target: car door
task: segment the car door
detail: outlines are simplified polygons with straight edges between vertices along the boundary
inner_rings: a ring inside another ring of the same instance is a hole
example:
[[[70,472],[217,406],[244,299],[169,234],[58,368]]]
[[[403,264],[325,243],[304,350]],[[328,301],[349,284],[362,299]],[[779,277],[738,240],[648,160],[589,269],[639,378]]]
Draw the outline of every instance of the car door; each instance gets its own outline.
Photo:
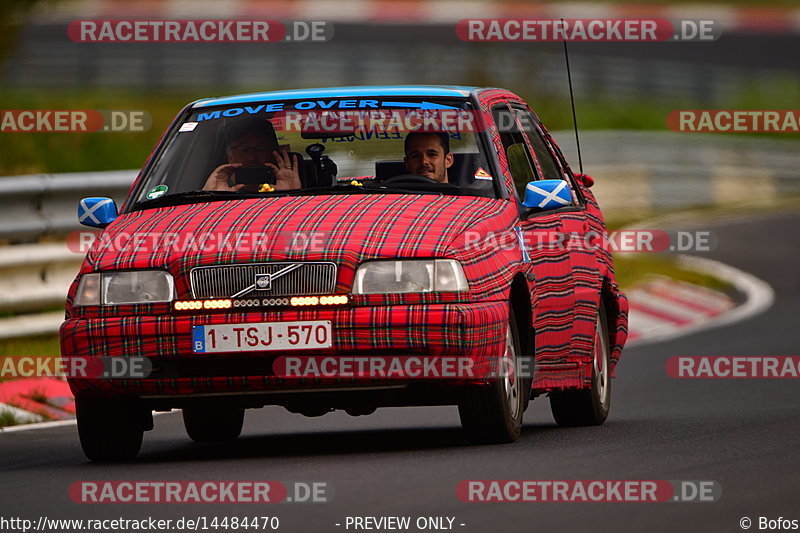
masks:
[[[536,366],[535,387],[567,385],[563,372],[572,368],[577,369],[577,365],[569,362],[572,340],[572,321],[574,317],[575,294],[571,263],[568,251],[561,240],[564,230],[562,219],[562,209],[532,214],[520,221],[520,234],[528,252],[535,281],[532,305],[536,335]],[[514,183],[516,200],[522,212],[526,210],[521,204],[527,183],[543,179],[544,175],[540,165],[525,135],[516,109],[505,102],[492,107],[493,118],[498,126],[500,139]]]
[[[601,279],[599,272],[595,249],[600,243],[598,239],[591,239],[585,201],[575,178],[553,148],[549,136],[539,120],[529,109],[514,105],[514,111],[528,141],[538,169],[545,179],[562,179],[567,181],[572,193],[574,205],[557,210],[560,220],[562,235],[562,244],[567,254],[573,290],[570,320],[572,325],[571,332],[569,364],[582,364],[589,360],[593,346]],[[582,372],[582,378],[586,379],[587,374]]]

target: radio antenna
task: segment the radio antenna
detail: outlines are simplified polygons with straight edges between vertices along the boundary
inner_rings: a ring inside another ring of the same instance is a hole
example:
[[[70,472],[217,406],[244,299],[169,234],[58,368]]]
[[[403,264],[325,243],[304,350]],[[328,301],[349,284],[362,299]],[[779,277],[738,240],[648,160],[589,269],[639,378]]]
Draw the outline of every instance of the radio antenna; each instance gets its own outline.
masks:
[[[567,43],[565,38],[563,42],[568,78],[569,89],[573,121],[575,132],[576,144],[579,164],[580,174],[583,174],[583,169],[580,144],[576,114],[570,66]],[[562,17],[562,24],[564,21]]]

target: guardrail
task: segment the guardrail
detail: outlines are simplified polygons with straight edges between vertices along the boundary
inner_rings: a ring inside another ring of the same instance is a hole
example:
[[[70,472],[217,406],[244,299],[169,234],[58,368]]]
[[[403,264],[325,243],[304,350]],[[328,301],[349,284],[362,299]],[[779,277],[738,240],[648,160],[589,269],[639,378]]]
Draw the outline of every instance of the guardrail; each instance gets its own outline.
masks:
[[[614,130],[582,132],[580,138],[585,172],[597,179],[593,190],[606,216],[633,217],[703,206],[738,205],[767,205],[786,196],[800,194],[800,142],[791,139],[714,134]],[[561,131],[552,133],[576,172],[578,159],[575,147],[574,132]]]
[[[65,289],[73,280],[83,259],[82,255],[72,252],[62,243],[48,243],[35,245],[21,245],[0,247],[0,312],[28,312],[63,305],[64,301]]]
[[[64,316],[63,308],[67,289],[78,272],[83,256],[70,251],[64,243],[49,243],[45,244],[29,244],[0,247],[0,313],[23,313],[0,320],[0,339],[5,338],[49,334],[57,330]],[[49,312],[26,314],[47,309],[54,309]]]
[[[0,179],[0,197],[2,204],[0,211],[0,239],[16,242],[33,242],[44,235],[62,235],[81,227],[77,220],[77,207],[79,199],[89,196],[107,196],[113,198],[119,203],[124,199],[137,174],[135,170],[122,171],[50,174],[4,177]]]
[[[594,190],[606,216],[628,217],[645,215],[650,212],[689,208],[702,205],[755,204],[766,205],[787,195],[800,194],[800,167],[797,163],[800,143],[792,140],[660,132],[592,131],[581,134],[585,171],[597,179]],[[44,235],[59,235],[84,228],[77,222],[77,202],[84,196],[109,196],[121,203],[135,178],[137,170],[25,176],[0,178],[0,239],[29,243]],[[20,313],[56,308],[63,304],[67,288],[77,272],[83,257],[62,243],[17,244],[0,248],[0,311]],[[55,332],[63,317],[62,311],[21,316],[0,319],[0,338]],[[574,134],[564,131],[553,133],[570,162],[576,164]]]

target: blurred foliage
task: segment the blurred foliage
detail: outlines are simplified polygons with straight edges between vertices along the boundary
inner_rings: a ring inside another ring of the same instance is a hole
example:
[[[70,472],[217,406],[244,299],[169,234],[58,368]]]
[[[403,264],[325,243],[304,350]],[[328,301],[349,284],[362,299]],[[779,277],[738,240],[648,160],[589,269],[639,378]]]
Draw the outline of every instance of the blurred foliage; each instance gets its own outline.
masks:
[[[66,90],[0,89],[0,100],[4,109],[48,109],[145,110],[152,118],[152,126],[147,132],[115,133],[108,132],[76,133],[0,133],[0,176],[47,172],[68,172],[140,169],[162,134],[182,107],[191,101],[226,93],[249,92],[244,90],[212,91],[201,89],[183,93],[146,91],[129,92],[106,89],[81,90],[74,89]],[[575,102],[580,130],[612,129],[667,131],[666,117],[674,109],[700,109],[696,102],[676,100],[666,101],[620,100],[598,92],[591,100],[580,100]],[[727,100],[724,109],[795,109],[800,98],[800,88],[792,79],[765,84],[754,80],[742,84],[741,90]],[[550,130],[571,130],[573,125],[569,96],[538,95],[519,90],[519,95],[526,99]],[[797,133],[767,134],[750,135],[797,139]],[[269,86],[260,90],[272,90]]]
[[[162,134],[185,104],[208,94],[184,95],[173,95],[158,93],[141,93],[131,94],[105,90],[87,91],[0,91],[0,99],[5,109],[104,110],[145,110],[152,118],[152,127],[146,132],[98,132],[80,133],[62,132],[6,133],[0,134],[0,175],[13,175],[46,172],[98,171],[141,168]]]
[[[0,428],[10,426],[19,425],[25,423],[22,420],[9,410],[4,409],[0,411]]]
[[[16,39],[23,24],[30,12],[39,4],[55,3],[61,0],[0,0],[0,65],[2,65],[5,59],[10,53],[16,43]]]
[[[38,356],[51,357],[60,355],[60,350],[59,339],[57,335],[44,335],[35,337],[4,339],[0,339],[0,358],[8,356],[31,356],[33,357]]]
[[[800,98],[800,82],[796,76],[787,73],[783,75],[772,74],[769,78],[750,77],[738,80],[736,90],[724,95],[714,95],[713,105],[704,104],[690,98],[634,99],[623,99],[598,91],[593,92],[591,99],[575,99],[578,128],[584,129],[667,130],[666,118],[671,111],[683,109],[710,109],[775,110],[796,109]],[[574,128],[569,96],[541,95],[521,90],[516,92],[527,101],[549,129],[554,130]],[[755,133],[750,135],[798,139],[797,133]]]
[[[0,368],[2,368],[6,357],[60,357],[60,347],[58,335],[44,335],[33,337],[4,339],[0,339]],[[0,375],[0,382],[7,379]]]

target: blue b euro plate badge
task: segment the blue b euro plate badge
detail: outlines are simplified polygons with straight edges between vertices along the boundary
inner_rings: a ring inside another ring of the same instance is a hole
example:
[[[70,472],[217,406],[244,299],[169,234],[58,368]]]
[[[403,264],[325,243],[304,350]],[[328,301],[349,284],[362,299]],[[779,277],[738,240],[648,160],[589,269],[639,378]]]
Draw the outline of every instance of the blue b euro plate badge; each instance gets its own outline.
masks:
[[[192,337],[193,353],[205,353],[205,326],[192,326]]]

